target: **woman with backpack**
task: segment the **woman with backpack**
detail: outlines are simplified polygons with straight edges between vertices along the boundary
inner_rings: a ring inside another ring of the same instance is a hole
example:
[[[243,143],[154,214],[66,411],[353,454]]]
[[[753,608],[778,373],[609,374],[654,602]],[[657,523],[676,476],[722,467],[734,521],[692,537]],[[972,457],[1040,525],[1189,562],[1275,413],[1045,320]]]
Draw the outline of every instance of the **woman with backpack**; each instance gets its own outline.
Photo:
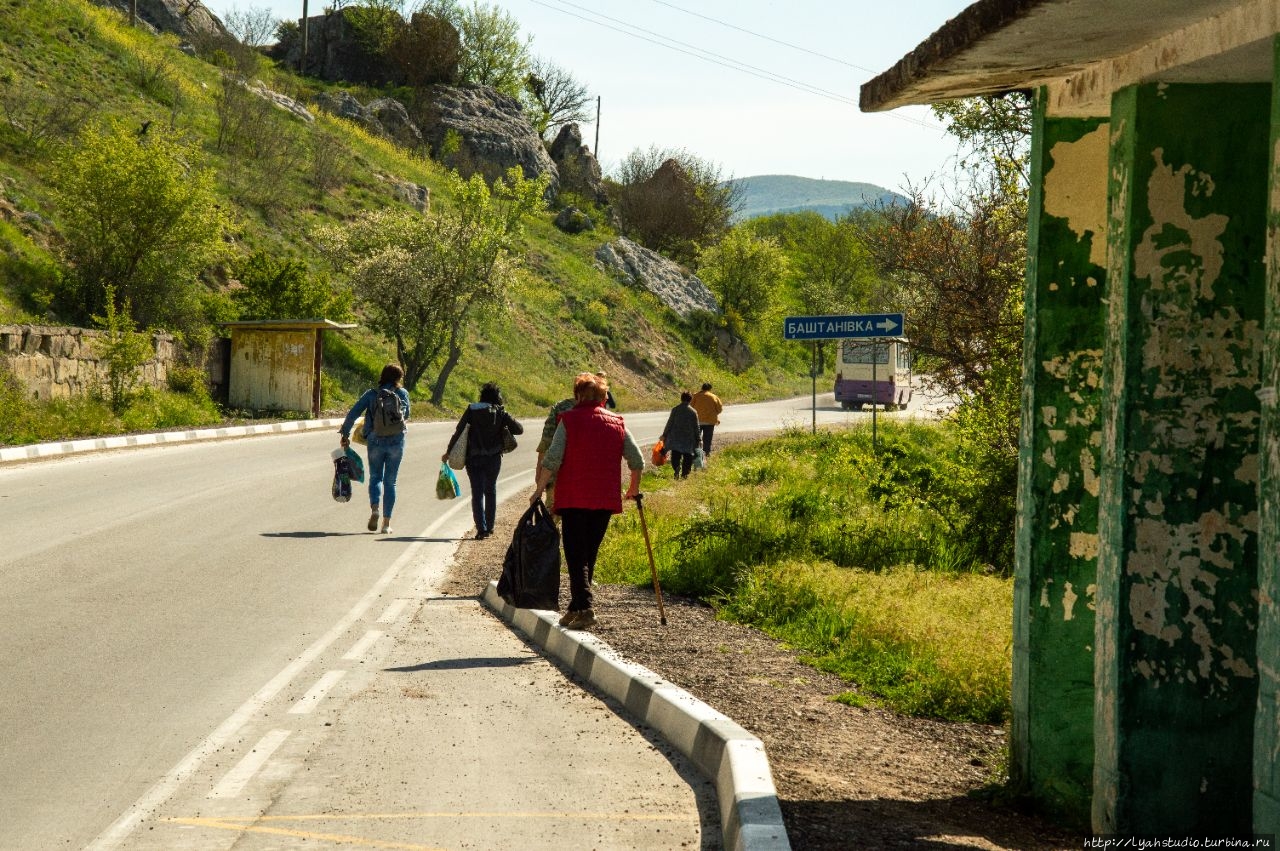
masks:
[[[367,390],[351,408],[339,430],[341,447],[346,448],[349,444],[351,430],[358,418],[364,416],[362,432],[367,441],[367,461],[371,515],[367,525],[368,531],[377,532],[381,506],[381,534],[391,534],[390,523],[396,497],[396,479],[403,455],[410,403],[407,391],[400,386],[404,371],[397,363],[384,365],[377,387]]]
[[[494,382],[488,382],[480,390],[479,401],[470,405],[460,419],[441,459],[446,462],[451,451],[465,431],[467,435],[465,467],[471,489],[473,518],[476,528],[475,540],[483,540],[492,534],[496,513],[496,483],[500,472],[505,443],[503,434],[518,435],[523,434],[523,426],[505,411],[500,390]]]

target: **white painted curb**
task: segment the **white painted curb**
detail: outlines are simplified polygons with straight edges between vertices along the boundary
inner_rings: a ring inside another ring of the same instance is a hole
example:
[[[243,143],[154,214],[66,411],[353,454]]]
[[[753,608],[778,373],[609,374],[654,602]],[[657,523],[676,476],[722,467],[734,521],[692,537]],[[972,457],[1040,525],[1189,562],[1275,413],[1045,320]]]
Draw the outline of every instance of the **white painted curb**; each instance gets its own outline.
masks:
[[[318,420],[295,420],[256,425],[226,427],[132,435],[125,435],[6,447],[0,448],[0,463],[38,459],[94,451],[131,447],[182,443],[225,438],[315,430],[328,428],[337,429],[344,421],[344,417]]]
[[[500,617],[517,628],[580,677],[620,703],[640,721],[653,727],[697,766],[714,783],[717,793],[725,848],[735,851],[791,851],[765,750],[760,740],[723,714],[640,665],[627,661],[591,633],[561,629],[555,612],[515,608],[498,597],[495,582],[490,582],[481,599]]]

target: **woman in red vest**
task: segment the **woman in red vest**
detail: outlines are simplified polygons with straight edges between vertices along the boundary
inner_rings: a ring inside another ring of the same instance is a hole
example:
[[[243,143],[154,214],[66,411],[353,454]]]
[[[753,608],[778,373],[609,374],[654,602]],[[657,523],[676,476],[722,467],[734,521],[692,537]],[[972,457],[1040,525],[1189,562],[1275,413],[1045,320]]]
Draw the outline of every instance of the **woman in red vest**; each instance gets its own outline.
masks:
[[[570,578],[570,605],[559,625],[569,629],[586,629],[597,624],[592,608],[591,580],[598,551],[612,515],[622,512],[623,499],[634,499],[638,493],[644,461],[641,451],[619,415],[605,409],[609,389],[605,377],[581,372],[574,381],[574,407],[561,414],[554,435],[538,469],[535,491],[530,500],[531,505],[540,499],[552,477],[556,482],[554,513],[561,518],[563,547]],[[621,462],[625,457],[631,481],[624,497],[621,492]]]

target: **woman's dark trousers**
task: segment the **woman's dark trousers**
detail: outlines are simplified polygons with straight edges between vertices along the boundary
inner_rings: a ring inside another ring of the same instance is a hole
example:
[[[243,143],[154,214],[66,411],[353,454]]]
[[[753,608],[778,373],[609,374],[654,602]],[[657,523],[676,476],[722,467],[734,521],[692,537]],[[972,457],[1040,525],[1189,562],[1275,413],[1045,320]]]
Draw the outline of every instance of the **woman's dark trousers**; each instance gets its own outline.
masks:
[[[592,608],[592,594],[590,586],[599,549],[612,515],[609,509],[579,509],[569,508],[559,510],[562,528],[562,541],[570,582],[570,598],[569,611],[579,611]]]
[[[671,453],[672,457],[671,462],[676,478],[687,478],[692,467],[694,456],[692,453],[685,453],[673,450]]]
[[[500,471],[502,459],[501,454],[471,456],[467,458],[465,468],[471,489],[473,519],[478,533],[490,534],[493,530],[496,512],[496,484]]]

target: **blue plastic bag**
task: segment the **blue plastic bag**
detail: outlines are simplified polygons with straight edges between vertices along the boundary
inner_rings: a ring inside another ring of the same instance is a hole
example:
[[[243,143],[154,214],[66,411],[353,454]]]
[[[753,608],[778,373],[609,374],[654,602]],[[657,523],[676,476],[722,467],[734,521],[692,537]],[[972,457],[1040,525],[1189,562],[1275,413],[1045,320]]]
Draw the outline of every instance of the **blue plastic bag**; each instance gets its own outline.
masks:
[[[442,463],[437,481],[436,492],[437,498],[443,500],[453,499],[461,495],[461,488],[457,477],[447,464]]]

